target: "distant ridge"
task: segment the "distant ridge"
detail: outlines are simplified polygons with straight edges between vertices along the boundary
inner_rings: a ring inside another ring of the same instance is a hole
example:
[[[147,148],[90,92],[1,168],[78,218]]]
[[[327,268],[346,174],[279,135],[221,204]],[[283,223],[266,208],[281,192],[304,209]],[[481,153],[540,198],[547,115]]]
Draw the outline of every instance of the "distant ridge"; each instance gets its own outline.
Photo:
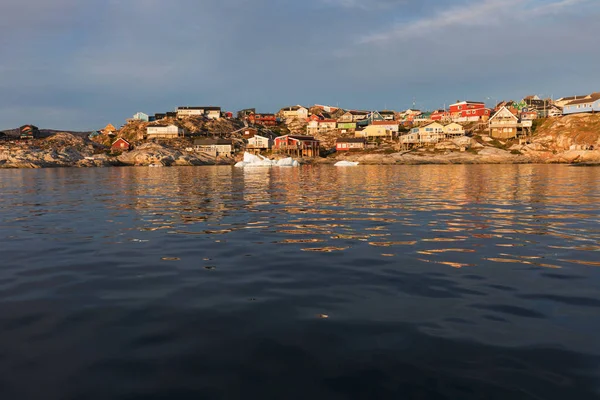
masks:
[[[67,133],[71,134],[75,136],[84,138],[88,136],[91,132],[91,131],[84,132],[76,131],[58,130],[50,129],[39,129],[41,137],[48,137],[58,133]],[[9,136],[18,137],[20,136],[20,132],[19,128],[13,128],[15,129],[0,130],[2,132]]]

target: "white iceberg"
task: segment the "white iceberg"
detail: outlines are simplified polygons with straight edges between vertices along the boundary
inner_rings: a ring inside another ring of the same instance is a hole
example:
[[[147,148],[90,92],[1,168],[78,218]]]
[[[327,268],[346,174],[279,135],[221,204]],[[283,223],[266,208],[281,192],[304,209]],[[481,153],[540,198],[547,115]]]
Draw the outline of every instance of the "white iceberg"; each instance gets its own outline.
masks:
[[[358,166],[359,164],[359,162],[344,161],[340,161],[335,164],[334,165],[334,166],[339,167],[345,167]]]
[[[251,154],[245,151],[243,160],[235,164],[235,167],[241,168],[248,167],[270,167],[274,166],[285,167],[298,167],[299,165],[298,161],[297,161],[292,158],[287,158],[278,160],[270,160],[264,156]]]

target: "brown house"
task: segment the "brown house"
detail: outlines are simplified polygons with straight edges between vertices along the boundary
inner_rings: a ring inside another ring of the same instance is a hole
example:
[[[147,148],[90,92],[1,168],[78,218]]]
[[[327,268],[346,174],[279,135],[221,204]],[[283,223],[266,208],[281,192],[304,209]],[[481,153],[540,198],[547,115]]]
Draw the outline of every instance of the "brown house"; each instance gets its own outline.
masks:
[[[336,142],[336,151],[342,151],[364,150],[366,146],[366,138],[339,138]]]

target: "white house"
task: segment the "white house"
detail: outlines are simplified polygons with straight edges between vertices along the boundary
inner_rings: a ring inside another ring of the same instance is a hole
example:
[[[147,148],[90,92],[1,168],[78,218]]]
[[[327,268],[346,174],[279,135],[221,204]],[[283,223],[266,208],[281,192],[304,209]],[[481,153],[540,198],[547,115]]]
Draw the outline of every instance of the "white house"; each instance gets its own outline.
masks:
[[[462,136],[465,134],[465,130],[463,126],[457,123],[451,123],[445,126],[444,127],[444,131],[445,135],[449,137]]]
[[[436,143],[445,138],[444,126],[439,123],[435,122],[419,128],[419,139],[421,143],[427,144],[432,143]]]
[[[194,148],[196,151],[206,153],[215,156],[221,156],[230,157],[233,153],[233,144],[232,140],[222,139],[198,139],[194,141]]]
[[[285,120],[292,119],[298,119],[303,120],[308,118],[308,109],[300,105],[295,105],[297,106],[293,106],[282,108],[279,113],[281,117]]]
[[[418,144],[420,143],[419,139],[420,137],[418,132],[419,128],[415,128],[417,131],[416,133],[412,131],[410,133],[406,134],[400,136],[400,144],[406,145],[413,144]]]
[[[179,119],[193,117],[206,117],[215,120],[220,119],[221,115],[221,107],[208,106],[204,107],[190,106],[183,106],[177,108],[177,118]]]
[[[337,121],[333,119],[325,119],[321,120],[312,120],[308,122],[307,129],[307,135],[313,135],[320,133],[327,132],[335,130],[337,127]]]
[[[147,126],[147,133],[146,135],[148,139],[162,138],[167,139],[175,138],[186,135],[184,129],[174,125],[155,124]]]
[[[263,136],[255,134],[254,136],[248,139],[248,149],[261,150],[267,150],[271,148],[273,144],[273,140],[270,138]]]

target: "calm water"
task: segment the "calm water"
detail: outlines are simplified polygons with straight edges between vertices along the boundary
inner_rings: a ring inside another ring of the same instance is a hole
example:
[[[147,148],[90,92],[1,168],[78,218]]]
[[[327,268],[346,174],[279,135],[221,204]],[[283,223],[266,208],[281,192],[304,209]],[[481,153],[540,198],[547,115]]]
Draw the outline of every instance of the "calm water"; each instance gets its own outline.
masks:
[[[237,170],[230,167],[21,170],[0,170],[0,399],[600,399],[600,168],[524,165],[520,166],[368,166],[345,169],[323,166],[282,169]]]

